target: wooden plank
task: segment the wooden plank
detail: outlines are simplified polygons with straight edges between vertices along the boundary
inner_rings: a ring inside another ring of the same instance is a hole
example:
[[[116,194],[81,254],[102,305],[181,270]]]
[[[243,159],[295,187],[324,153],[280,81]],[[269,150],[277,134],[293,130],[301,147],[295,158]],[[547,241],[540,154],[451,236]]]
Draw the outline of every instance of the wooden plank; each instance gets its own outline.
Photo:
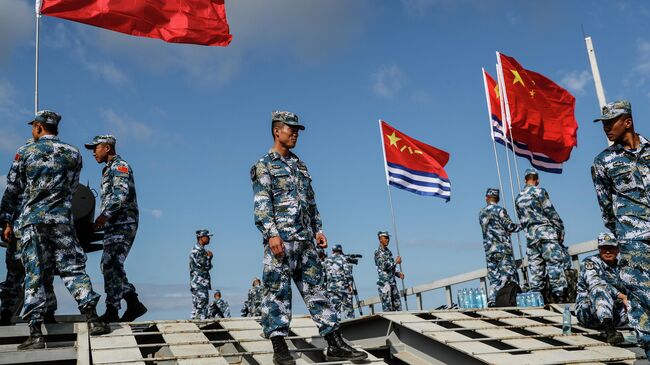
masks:
[[[129,325],[125,323],[111,323],[112,332],[110,334],[114,336],[90,336],[90,345],[92,356],[93,364],[128,362],[135,365],[145,365],[141,352],[137,347],[138,345],[136,340]]]
[[[77,352],[74,347],[64,347],[62,348],[48,348],[35,350],[19,351],[9,351],[0,353],[0,364],[22,364],[47,363],[55,361],[75,361]]]
[[[88,327],[86,322],[80,322],[75,324],[75,332],[77,333],[76,348],[76,357],[78,365],[90,365],[90,345],[89,340]]]
[[[261,325],[251,318],[240,318],[242,319],[219,322],[224,329],[239,328],[250,328],[248,330],[228,332],[232,337],[238,340],[248,340],[239,344],[245,351],[256,352],[271,352],[268,354],[253,355],[253,358],[260,364],[273,364],[273,349],[270,341],[262,337],[262,329]]]
[[[168,345],[169,350],[173,356],[180,356],[219,355],[219,351],[212,345],[207,337],[203,334],[195,323],[189,322],[183,323],[160,323],[156,326],[162,334],[163,338]],[[207,358],[185,359],[176,361],[179,364],[228,364],[224,358],[220,357],[209,357]],[[194,344],[186,344],[191,341]]]

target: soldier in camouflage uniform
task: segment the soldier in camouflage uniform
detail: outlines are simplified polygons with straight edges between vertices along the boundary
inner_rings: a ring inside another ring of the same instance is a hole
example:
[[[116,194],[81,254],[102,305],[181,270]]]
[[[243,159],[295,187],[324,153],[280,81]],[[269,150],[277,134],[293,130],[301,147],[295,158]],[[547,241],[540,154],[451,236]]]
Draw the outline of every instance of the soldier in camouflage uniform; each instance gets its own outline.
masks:
[[[247,296],[247,300],[245,301],[241,311],[241,317],[248,317],[261,316],[261,305],[263,297],[263,287],[259,278],[254,278],[252,285],[248,292]]]
[[[101,164],[106,164],[102,172],[101,195],[101,211],[95,222],[95,230],[104,229],[103,248],[101,267],[104,278],[104,284],[106,296],[106,311],[102,318],[108,322],[130,322],[146,313],[147,309],[138,299],[135,287],[128,281],[124,267],[124,263],[132,247],[138,226],[139,214],[132,167],[115,151],[116,139],[111,135],[98,135],[89,143],[85,144],[86,148],[93,151],[93,155],[96,161]],[[127,309],[121,318],[118,314],[123,298],[127,304]]]
[[[601,233],[598,237],[598,244],[599,254],[587,257],[582,261],[578,286],[578,292],[576,304],[576,316],[581,325],[590,328],[603,330],[608,343],[613,344],[620,344],[624,339],[621,333],[617,332],[614,326],[623,326],[628,322],[627,315],[627,296],[624,294],[625,290],[619,277],[619,269],[617,259],[619,251],[617,242],[610,233]]]
[[[479,221],[482,229],[483,237],[483,242],[486,258],[489,289],[488,306],[493,306],[496,299],[497,292],[509,282],[513,282],[518,283],[517,269],[512,247],[510,235],[519,230],[519,226],[513,223],[508,214],[505,208],[498,205],[500,198],[500,193],[499,189],[491,188],[487,188],[486,197],[487,206],[482,209],[479,214]]]
[[[7,178],[7,188],[2,199],[2,206],[9,212],[20,211],[19,222],[21,241],[19,250],[25,271],[25,296],[23,316],[29,323],[30,337],[17,348],[22,349],[44,348],[45,344],[41,329],[46,309],[46,287],[53,277],[55,268],[63,280],[65,285],[77,302],[80,310],[86,317],[91,336],[110,332],[110,327],[98,318],[95,308],[100,296],[93,291],[90,279],[85,271],[86,256],[77,240],[72,218],[72,196],[77,187],[82,163],[81,155],[76,148],[59,140],[58,136],[58,125],[61,117],[52,111],[40,111],[31,122],[34,142],[19,148]],[[7,239],[13,235],[13,225],[6,221],[3,234]]]
[[[305,128],[299,123],[297,114],[284,111],[274,111],[272,115],[271,129],[275,145],[250,169],[254,195],[254,210],[255,224],[262,234],[264,247],[264,263],[263,274],[264,296],[262,303],[262,323],[264,335],[272,340],[275,364],[295,364],[284,339],[288,335],[291,316],[291,279],[294,281],[322,335],[328,343],[326,358],[330,361],[351,360],[355,361],[367,358],[367,354],[356,350],[345,343],[341,337],[337,315],[327,299],[323,282],[323,270],[316,252],[316,245],[323,248],[327,247],[327,240],[322,230],[322,222],[317,208],[311,183],[311,177],[304,162],[291,152],[297,142],[299,131]]]
[[[213,235],[206,229],[196,230],[197,243],[193,246],[190,255],[190,260],[189,264],[190,272],[190,287],[192,295],[192,306],[191,319],[204,319],[208,318],[208,303],[209,299],[208,295],[211,285],[210,270],[213,268],[212,263],[213,253],[204,247],[210,243],[210,239]]]
[[[214,297],[214,301],[211,302],[208,309],[208,318],[230,318],[231,316],[228,302],[223,299],[222,298],[220,290],[215,290]]]
[[[518,195],[516,199],[516,209],[522,229],[526,229],[528,263],[530,272],[530,290],[542,292],[547,278],[551,291],[551,302],[560,303],[564,302],[568,289],[567,279],[564,270],[570,268],[570,259],[567,255],[566,249],[562,244],[564,237],[564,225],[559,215],[556,211],[545,189],[538,186],[539,182],[538,172],[532,168],[525,170],[525,187]]]
[[[339,316],[339,320],[343,320],[350,317],[349,309],[346,304],[349,300],[351,283],[349,279],[352,264],[347,262],[346,258],[343,254],[341,245],[335,245],[330,256],[326,258],[323,264],[326,274],[326,286],[330,302]]]
[[[602,115],[595,121],[602,121],[605,133],[613,145],[607,148],[595,158],[591,169],[593,181],[605,226],[618,240],[620,252],[620,277],[626,290],[630,307],[628,313],[630,323],[635,329],[639,343],[646,350],[646,355],[650,355],[650,142],[644,137],[635,133],[632,115],[631,105],[628,101],[622,100],[607,104],[602,111]]]
[[[378,275],[377,286],[382,304],[382,308],[384,312],[393,311],[401,311],[401,302],[398,287],[397,289],[396,277],[404,278],[404,274],[399,271],[396,266],[402,262],[400,255],[393,259],[392,253],[388,248],[390,239],[387,231],[379,231],[378,238],[380,244],[374,255],[375,263]]]

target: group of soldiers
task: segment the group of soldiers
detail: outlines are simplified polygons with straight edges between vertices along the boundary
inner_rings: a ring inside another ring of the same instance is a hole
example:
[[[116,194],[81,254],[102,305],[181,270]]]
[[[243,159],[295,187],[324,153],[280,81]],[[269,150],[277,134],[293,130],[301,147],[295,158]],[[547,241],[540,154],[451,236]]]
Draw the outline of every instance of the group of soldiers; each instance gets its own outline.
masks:
[[[7,277],[0,287],[1,312],[0,325],[12,325],[11,317],[19,299],[24,296],[22,315],[29,325],[30,335],[18,348],[23,349],[45,348],[45,342],[42,333],[42,324],[55,322],[56,299],[53,288],[54,275],[59,275],[78,304],[79,311],[85,316],[91,336],[110,332],[109,322],[132,321],[145,313],[147,309],[139,300],[135,288],[127,279],[124,264],[136,235],[138,223],[138,208],[132,169],[128,163],[115,152],[116,139],[110,135],[97,136],[85,145],[99,164],[106,164],[102,172],[100,213],[94,222],[94,231],[103,231],[103,250],[101,265],[106,296],[106,312],[99,318],[95,308],[101,296],[94,291],[85,267],[86,255],[79,243],[74,226],[72,211],[72,198],[78,186],[83,157],[77,148],[60,140],[58,136],[61,116],[54,112],[45,110],[38,112],[30,122],[32,138],[18,150],[7,176],[7,186],[0,204],[0,223],[2,227],[2,239],[7,245],[6,255]],[[121,300],[126,300],[127,309],[120,318]]]
[[[650,356],[650,141],[635,132],[631,104],[625,99],[606,104],[596,122],[601,122],[605,133],[612,145],[595,157],[591,170],[594,185],[604,224],[609,231],[598,235],[598,254],[583,259],[576,285],[572,280],[577,274],[571,267],[571,258],[564,243],[564,225],[544,189],[539,186],[539,174],[533,169],[526,170],[525,179],[526,185],[516,198],[515,203],[519,224],[513,223],[505,209],[499,205],[499,189],[489,188],[486,193],[487,206],[480,211],[479,220],[482,227],[490,290],[489,305],[494,305],[496,296],[509,283],[518,282],[517,267],[514,259],[510,235],[522,229],[526,231],[530,291],[549,292],[547,297],[551,302],[560,303],[572,299],[572,291],[576,290],[576,314],[580,323],[587,327],[602,330],[609,344],[620,344],[624,338],[615,328],[628,323],[635,329],[639,344]]]

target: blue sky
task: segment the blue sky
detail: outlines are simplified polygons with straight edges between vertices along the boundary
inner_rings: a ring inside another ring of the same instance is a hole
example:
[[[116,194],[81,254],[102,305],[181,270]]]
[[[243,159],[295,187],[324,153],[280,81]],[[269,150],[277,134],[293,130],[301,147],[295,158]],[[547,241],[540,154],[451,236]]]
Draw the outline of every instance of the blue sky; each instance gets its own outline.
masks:
[[[296,112],[307,127],[294,151],[307,163],[314,178],[314,189],[330,243],[341,243],[346,251],[365,255],[355,272],[362,298],[376,295],[373,255],[377,230],[392,230],[377,121],[381,118],[406,133],[452,154],[446,169],[452,184],[451,202],[392,190],[407,287],[482,267],[484,258],[477,215],[484,202],[485,187],[498,185],[488,125],[481,66],[494,74],[495,50],[514,57],[525,67],[542,73],[569,89],[577,97],[578,144],[562,175],[541,174],[541,180],[566,224],[566,243],[573,244],[593,239],[603,228],[589,173],[592,158],[607,145],[600,126],[590,122],[599,113],[581,27],[593,39],[608,100],[627,97],[632,102],[638,132],[648,135],[650,63],[650,15],[648,3],[636,1],[547,1],[543,2],[422,0],[378,1],[225,1],[234,42],[227,48],[169,44],[160,41],[129,36],[44,16],[41,37],[40,107],[62,113],[61,139],[79,146],[97,134],[115,133],[118,152],[134,167],[141,217],[139,233],[125,267],[150,310],[145,319],[186,318],[190,313],[188,258],[196,229],[206,227],[216,234],[210,247],[215,253],[212,286],[220,288],[236,313],[253,278],[261,275],[262,240],[253,223],[249,167],[271,147],[270,113],[277,108]],[[33,114],[34,76],[34,37],[33,2],[18,0],[3,0],[0,4],[0,163],[0,189],[16,148],[30,136],[26,120]],[[98,190],[101,168],[86,151],[81,180]],[[102,294],[98,252],[88,256],[88,271]],[[74,306],[57,279],[61,313],[73,313]],[[428,307],[442,304],[439,293],[424,296]],[[303,313],[305,307],[295,298],[296,310]],[[518,159],[520,171],[527,167],[527,161]],[[512,211],[510,198],[502,202]]]

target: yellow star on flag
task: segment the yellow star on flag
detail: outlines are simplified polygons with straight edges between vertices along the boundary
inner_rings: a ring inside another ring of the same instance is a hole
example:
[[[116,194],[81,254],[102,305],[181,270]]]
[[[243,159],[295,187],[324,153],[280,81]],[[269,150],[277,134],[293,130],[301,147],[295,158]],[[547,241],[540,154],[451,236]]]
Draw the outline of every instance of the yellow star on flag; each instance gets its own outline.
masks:
[[[398,147],[397,144],[398,141],[402,139],[398,137],[397,137],[394,131],[392,134],[393,135],[385,135],[388,137],[390,145],[395,145],[393,146]]]
[[[520,83],[525,87],[524,83],[518,71],[515,70],[511,70],[511,71],[514,76],[513,85],[519,82]]]
[[[496,95],[496,98],[499,99],[500,97],[500,93],[498,85],[497,85],[494,87],[494,91]]]
[[[531,97],[534,97],[535,93],[535,91],[534,90],[530,90],[529,93]]]

